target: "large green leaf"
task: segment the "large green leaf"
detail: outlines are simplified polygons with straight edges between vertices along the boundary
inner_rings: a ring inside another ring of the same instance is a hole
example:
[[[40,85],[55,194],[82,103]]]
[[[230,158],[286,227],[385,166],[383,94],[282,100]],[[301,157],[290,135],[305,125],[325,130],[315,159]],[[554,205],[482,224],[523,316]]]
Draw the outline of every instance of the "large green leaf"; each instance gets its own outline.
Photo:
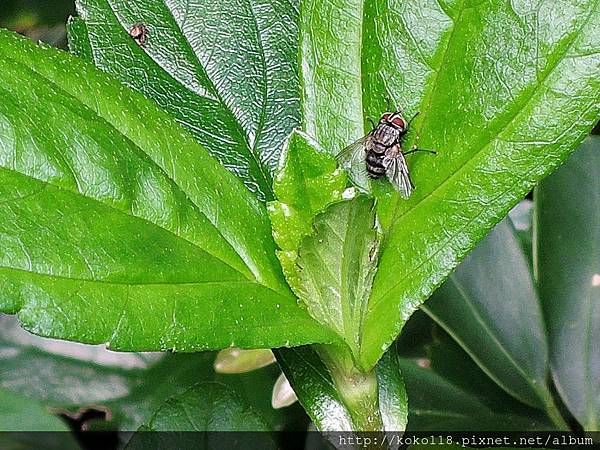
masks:
[[[0,40],[0,198],[4,208],[0,220],[0,310],[18,314],[23,326],[34,333],[91,343],[106,343],[112,348],[126,350],[174,349],[193,350],[224,347],[235,344],[241,347],[271,347],[331,340],[331,334],[300,309],[284,280],[275,253],[265,207],[189,135],[149,101],[72,56],[49,48],[43,48],[2,30]]]
[[[600,431],[600,203],[600,137],[592,136],[587,139],[559,170],[540,184],[535,193],[535,267],[543,307],[546,315],[549,338],[551,370],[557,389],[569,410],[587,431]]]
[[[551,395],[546,382],[548,369],[548,352],[542,315],[529,266],[510,222],[506,218],[475,248],[448,279],[421,308],[448,332],[463,347],[488,375],[504,389],[520,401],[535,407],[544,408],[552,404]]]
[[[346,0],[336,3],[307,0],[302,5],[300,30],[304,127],[329,152],[336,153],[364,133],[363,123],[367,117],[376,119],[384,110],[387,97],[410,115],[421,110],[404,145],[408,149],[420,134],[419,146],[437,150],[437,157],[416,154],[407,158],[417,189],[408,202],[400,198],[385,181],[376,184],[381,222],[387,233],[364,327],[362,366],[372,366],[399,332],[406,319],[424,301],[475,244],[540,179],[554,169],[569,154],[597,120],[600,107],[600,13],[597,1],[520,2],[459,0],[451,3],[431,1],[374,1]]]
[[[181,394],[171,397],[165,401],[144,427],[150,430],[155,431],[269,431],[266,423],[262,417],[251,408],[232,388],[217,382],[202,382],[195,385]]]
[[[126,448],[130,449],[164,448],[197,448],[202,449],[227,448],[276,449],[271,435],[265,432],[269,430],[263,418],[230,387],[214,382],[208,383],[197,383],[186,391],[165,401],[148,422],[133,436]],[[263,432],[243,435],[234,433],[214,433],[224,431],[246,431]],[[167,431],[179,433],[152,433],[148,431]],[[214,432],[204,434],[188,432]]]
[[[402,372],[408,393],[409,415],[408,431],[440,430],[447,426],[449,430],[551,430],[556,428],[543,411],[527,406],[508,394],[491,379],[484,372],[462,348],[457,342],[424,313],[418,311],[408,321],[395,345],[401,354],[411,353],[410,358],[400,357],[401,365],[409,365],[408,370]],[[421,349],[415,348],[415,342],[420,343]]]
[[[75,52],[116,77],[122,82],[152,98],[192,132],[205,147],[262,199],[272,199],[272,174],[277,164],[283,141],[299,122],[299,100],[297,66],[297,5],[283,0],[259,0],[227,2],[176,0],[167,2],[160,0],[77,0],[76,5],[81,19],[75,19],[70,26],[70,46]],[[148,31],[147,42],[141,47],[129,36],[129,30],[135,23],[143,23]]]
[[[497,412],[476,396],[465,387],[430,369],[420,367],[413,361],[401,358],[399,364],[405,382],[408,395],[409,408],[408,431],[508,431],[519,431],[540,429],[548,429],[546,423],[536,421],[537,418],[528,418],[505,411]]]

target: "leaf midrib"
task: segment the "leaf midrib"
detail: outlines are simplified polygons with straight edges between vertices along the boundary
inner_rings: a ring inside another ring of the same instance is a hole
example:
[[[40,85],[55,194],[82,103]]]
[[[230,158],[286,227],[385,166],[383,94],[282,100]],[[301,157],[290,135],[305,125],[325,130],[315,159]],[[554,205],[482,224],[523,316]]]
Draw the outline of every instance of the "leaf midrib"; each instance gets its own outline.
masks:
[[[598,3],[598,0],[596,2],[589,12],[586,18],[582,22],[577,31],[573,32],[567,45],[565,45],[561,56],[556,58],[554,62],[551,66],[544,74],[529,96],[527,96],[518,109],[495,134],[490,137],[487,143],[473,153],[469,159],[457,170],[449,175],[437,186],[431,191],[420,199],[402,214],[394,219],[388,229],[391,230],[404,218],[411,214],[415,209],[430,199],[451,180],[460,176],[469,169],[479,155],[480,155],[519,117],[524,113],[525,106],[535,98],[535,95],[550,75],[563,60],[565,55],[571,48],[576,39],[580,34],[582,30],[588,23]],[[406,280],[410,280],[413,273],[425,264],[431,258],[444,249],[442,247],[425,259],[411,270],[404,279],[397,282],[388,288],[376,298],[371,299],[373,305],[377,304],[380,300],[386,296]],[[468,221],[461,229],[462,230],[468,226],[472,221]],[[506,194],[508,190],[501,193],[496,199]],[[398,205],[400,200],[395,204]]]
[[[11,168],[0,166],[0,170],[16,173],[20,176],[35,180],[35,182],[43,184],[44,188],[38,190],[25,196],[17,198],[12,198],[6,201],[15,201],[33,197],[45,191],[48,186],[60,192],[65,192],[72,195],[79,196],[87,200],[100,205],[103,207],[113,211],[120,215],[126,216],[162,230],[170,235],[191,245],[197,250],[213,257],[234,271],[250,281],[263,286],[262,284],[258,283],[256,279],[250,278],[248,274],[245,274],[220,257],[199,246],[198,244],[191,241],[182,236],[177,235],[172,231],[161,226],[142,217],[134,215],[129,211],[120,209],[109,203],[105,203],[95,198],[86,196],[79,191],[72,190],[59,185],[49,183],[48,181],[39,179]],[[190,201],[194,206],[194,210],[198,207]]]
[[[177,182],[166,173],[163,168],[154,161],[138,144],[134,142],[125,135],[108,120],[96,110],[92,109],[84,102],[80,100],[51,79],[47,77],[30,66],[25,66],[20,64],[10,56],[5,55],[6,59],[12,61],[15,66],[28,71],[47,82],[67,97],[71,98],[98,117],[116,133],[128,142],[149,162],[174,186],[176,186],[178,190],[194,208],[194,209],[208,221],[223,240],[228,244],[243,263],[249,274],[256,280],[251,269],[242,256],[237,252],[235,248],[210,219],[207,215],[202,212],[198,206],[177,183]],[[73,193],[97,202],[108,207],[134,218],[137,218],[166,231],[178,238],[184,240],[200,250],[214,257],[246,278],[251,279],[249,275],[245,274],[234,267],[228,262],[221,259],[221,257],[214,255],[207,250],[181,236],[177,235],[173,232],[143,218],[128,214],[109,205],[90,197],[84,196],[81,192],[77,192],[65,189],[65,191]],[[64,189],[61,187],[35,178],[14,170],[13,171],[23,176],[27,176],[39,182],[48,184],[59,189]],[[13,169],[5,168],[7,171]]]
[[[474,305],[461,283],[457,280],[455,276],[450,276],[449,281],[454,285],[470,311],[486,333],[520,376],[538,397],[543,405],[546,397],[541,393],[547,391],[542,387],[545,387],[545,380],[541,379],[541,384],[537,386],[535,380],[530,380],[530,378],[524,370],[505,347],[498,337],[487,325]],[[520,401],[533,407],[538,407],[538,405],[532,404],[526,399],[497,377],[465,343],[445,322],[445,321],[425,305],[421,308],[461,345],[461,346],[487,375],[512,396],[516,398]]]
[[[193,286],[216,285],[241,284],[253,285],[270,290],[270,288],[250,280],[230,280],[208,281],[173,282],[149,282],[145,283],[139,282],[129,282],[115,281],[77,277],[53,274],[39,272],[13,267],[0,265],[0,272],[5,271],[12,271],[35,276],[74,282],[131,287],[142,286]]]
[[[177,79],[168,71],[155,59],[149,53],[144,52],[156,65],[176,83],[184,89],[196,96],[205,98],[209,100],[217,100],[222,108],[228,112],[236,125],[243,132],[239,134],[245,139],[243,143],[254,161],[261,175],[265,186],[261,186],[268,190],[267,194],[271,197],[274,196],[271,177],[267,174],[260,158],[256,151],[257,143],[260,141],[263,121],[265,117],[267,97],[266,86],[267,81],[266,72],[266,64],[262,41],[253,9],[250,0],[247,0],[255,24],[257,29],[257,38],[261,52],[260,55],[262,63],[262,74],[264,87],[262,91],[263,96],[262,109],[257,128],[254,143],[251,147],[248,137],[248,134],[232,110],[226,103],[217,88],[214,82],[210,77],[200,62],[187,36],[175,18],[172,11],[169,7],[165,0],[162,1],[181,37],[184,44],[194,57],[191,62],[195,66],[204,74],[206,79],[210,84],[207,90],[211,92],[215,97],[215,99],[211,99],[200,94],[190,89]],[[116,21],[123,27],[125,26],[120,20],[111,0],[106,0],[110,10]],[[90,45],[93,45],[90,39]]]

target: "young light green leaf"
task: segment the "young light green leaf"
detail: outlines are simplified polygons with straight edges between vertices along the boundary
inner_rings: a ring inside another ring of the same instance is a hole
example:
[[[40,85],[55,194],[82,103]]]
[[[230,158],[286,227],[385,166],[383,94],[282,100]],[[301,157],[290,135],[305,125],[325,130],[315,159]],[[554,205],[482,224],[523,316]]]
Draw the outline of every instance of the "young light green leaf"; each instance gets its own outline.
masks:
[[[70,46],[74,52],[155,101],[184,125],[205,148],[229,169],[243,180],[247,187],[262,199],[272,200],[272,178],[284,140],[299,123],[299,96],[297,66],[297,5],[283,0],[262,0],[223,2],[203,0],[192,3],[185,1],[139,0],[133,3],[116,0],[77,0],[76,5],[80,18],[72,20],[69,29]],[[130,28],[137,23],[144,24],[148,32],[146,42],[140,46],[129,34]]]
[[[43,48],[5,31],[0,32],[0,90],[4,99],[0,104],[0,197],[4,212],[0,217],[0,310],[18,314],[24,327],[37,334],[92,343],[107,343],[114,349],[138,350],[223,348],[233,344],[254,348],[328,341],[332,336],[299,308],[283,277],[275,254],[268,217],[262,204],[165,113],[148,100],[74,57],[50,48]]]
[[[375,225],[375,208],[373,200],[362,195],[351,200],[331,205],[321,214],[316,217],[313,223],[314,233],[304,239],[301,244],[297,261],[298,271],[298,284],[292,286],[315,320],[335,331],[349,347],[355,359],[359,358],[361,338],[367,305],[373,279],[375,275],[379,240]]]
[[[540,183],[535,193],[534,260],[542,305],[546,314],[549,337],[551,371],[558,391],[569,410],[587,431],[600,431],[600,251],[600,137],[590,136],[558,171]]]
[[[533,230],[533,201],[525,198],[509,211],[509,218],[515,230],[515,234],[519,241],[530,266],[533,267],[533,244],[532,240]]]
[[[542,409],[552,406],[552,398],[546,382],[548,367],[548,355],[544,324],[530,268],[510,223],[506,218],[476,247],[447,280],[421,308],[454,338],[488,375],[505,390],[523,403]]]
[[[217,373],[228,374],[244,373],[256,370],[275,362],[275,359],[271,351],[267,349],[244,350],[236,348],[230,348],[219,351],[215,359],[214,365],[214,369]]]
[[[372,366],[398,334],[406,319],[433,291],[476,243],[542,178],[561,163],[597,120],[600,108],[600,12],[595,1],[561,0],[557,3],[460,0],[451,4],[433,1],[307,2],[303,4],[300,30],[304,127],[322,147],[335,154],[363,133],[363,119],[380,117],[388,97],[395,108],[402,108],[408,118],[421,110],[402,146],[408,150],[420,135],[419,146],[437,151],[437,156],[413,154],[407,160],[417,189],[408,202],[400,198],[385,181],[376,184],[379,219],[387,233],[364,327],[362,366]],[[561,10],[560,18],[551,12]]]
[[[272,225],[274,239],[281,250],[277,253],[289,283],[295,283],[297,278],[296,260],[299,247],[302,239],[312,233],[312,224],[314,217],[332,203],[342,200],[347,181],[345,172],[337,168],[334,158],[316,147],[315,143],[303,133],[294,130],[286,144],[280,167],[274,182],[274,190],[278,200],[268,203],[268,210]]]

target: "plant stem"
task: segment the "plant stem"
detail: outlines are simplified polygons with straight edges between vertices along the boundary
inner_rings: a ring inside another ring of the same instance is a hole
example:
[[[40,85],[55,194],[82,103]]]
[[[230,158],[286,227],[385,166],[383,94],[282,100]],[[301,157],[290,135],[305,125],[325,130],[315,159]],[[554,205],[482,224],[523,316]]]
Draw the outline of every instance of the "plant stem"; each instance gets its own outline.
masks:
[[[383,424],[379,408],[379,398],[377,378],[374,369],[368,372],[362,372],[356,366],[348,349],[344,347],[331,345],[321,345],[316,347],[317,352],[329,370],[341,399],[348,411],[352,419],[355,431],[383,431]]]

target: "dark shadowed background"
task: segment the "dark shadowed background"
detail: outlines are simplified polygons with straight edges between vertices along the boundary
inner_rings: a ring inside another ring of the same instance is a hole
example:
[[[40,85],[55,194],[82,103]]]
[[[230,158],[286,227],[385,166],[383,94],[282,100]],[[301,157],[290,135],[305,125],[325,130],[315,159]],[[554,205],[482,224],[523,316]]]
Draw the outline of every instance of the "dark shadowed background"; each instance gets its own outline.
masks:
[[[66,47],[66,43],[65,24],[69,15],[75,14],[74,0],[0,0],[0,27],[11,29],[36,41],[42,41],[55,46],[62,47]]]

